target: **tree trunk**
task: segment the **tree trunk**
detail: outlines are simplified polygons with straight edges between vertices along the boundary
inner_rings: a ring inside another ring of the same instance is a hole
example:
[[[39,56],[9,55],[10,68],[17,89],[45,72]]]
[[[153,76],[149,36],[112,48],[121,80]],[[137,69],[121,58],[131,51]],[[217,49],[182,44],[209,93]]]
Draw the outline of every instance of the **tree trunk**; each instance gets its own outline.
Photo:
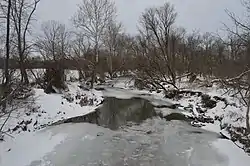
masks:
[[[97,63],[96,65],[95,63],[94,68],[92,72],[91,79],[91,89],[93,89],[95,81],[96,81],[96,77]]]
[[[113,78],[113,68],[112,59],[112,55],[110,54],[108,58],[109,60],[108,59],[109,65],[109,73],[112,80]]]
[[[9,56],[10,52],[9,54],[10,48],[10,20],[11,4],[11,0],[9,0],[8,3],[7,19],[7,23],[6,28],[7,26],[6,37],[6,52],[5,67],[5,85],[6,87],[9,83],[9,78],[10,80],[9,75]]]
[[[20,64],[19,62],[20,66],[20,70],[22,79],[20,80],[26,84],[29,84],[29,81],[25,66],[23,60],[20,60]]]
[[[22,42],[25,46],[25,40],[22,41],[22,36],[21,32],[22,26],[22,19],[21,14],[18,18],[18,22],[16,23],[17,25],[16,24],[16,29],[18,44],[17,43],[19,57],[19,61],[21,76],[22,77],[21,80],[22,83],[28,84],[29,82],[27,74],[25,67],[24,60],[25,59],[24,56],[24,51],[25,49],[23,45],[22,47]]]
[[[249,131],[250,133],[250,124],[249,120],[250,116],[249,118],[250,114],[249,116],[250,110],[250,97],[248,97],[248,102],[246,116],[246,125],[247,131]],[[248,73],[247,77],[248,81],[247,79],[248,85],[250,85],[250,73]],[[249,68],[250,64],[250,57],[248,56],[247,57],[247,63],[248,61],[247,65]],[[250,43],[248,43],[247,50],[248,55],[249,55],[250,51]]]
[[[96,36],[95,43],[96,43],[95,50],[94,67],[92,72],[91,81],[91,89],[93,89],[95,81],[96,81],[97,69],[97,67],[99,63],[99,44]]]
[[[249,100],[247,108],[246,117],[246,125],[247,131],[249,131],[250,133],[250,121],[249,123],[250,117],[249,118],[250,114],[249,116],[250,110],[250,100]]]
[[[96,51],[94,52],[96,52],[94,65],[91,78],[91,89],[93,89],[95,81],[96,81],[97,70],[97,66],[99,62],[99,56],[97,48]]]
[[[24,62],[24,55],[22,49],[22,43],[20,34],[18,34],[18,46],[19,58],[19,62],[21,75],[22,79],[21,77],[21,82],[26,83],[24,84],[29,84],[28,76],[26,70]]]
[[[79,80],[81,81],[82,80],[85,78],[84,75],[83,71],[81,70],[83,69],[78,69]]]
[[[172,82],[175,86],[176,82],[176,76],[175,71],[176,73],[175,66],[175,61],[174,46],[174,39],[173,41],[172,37],[168,37],[167,49],[168,53],[168,58],[170,69],[170,73]]]

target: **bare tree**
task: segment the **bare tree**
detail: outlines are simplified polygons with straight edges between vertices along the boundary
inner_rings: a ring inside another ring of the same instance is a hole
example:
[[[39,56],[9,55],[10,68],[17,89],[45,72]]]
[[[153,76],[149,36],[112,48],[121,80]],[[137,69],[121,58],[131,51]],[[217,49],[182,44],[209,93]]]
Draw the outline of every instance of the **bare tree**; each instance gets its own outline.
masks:
[[[8,7],[6,21],[6,50],[5,69],[4,68],[5,72],[5,85],[6,87],[9,83],[9,65],[10,49],[10,21],[11,5],[11,0],[9,0],[8,3]]]
[[[233,13],[227,10],[226,12],[231,19],[235,26],[235,28],[229,28],[229,27],[225,25],[226,29],[228,32],[231,40],[229,41],[230,50],[232,53],[234,61],[236,56],[244,61],[242,69],[243,69],[243,72],[241,72],[235,77],[227,79],[222,80],[221,82],[228,87],[232,88],[234,90],[235,94],[236,95],[240,95],[240,101],[241,99],[243,106],[244,104],[247,108],[246,113],[246,127],[248,132],[250,132],[250,99],[250,55],[249,57],[250,51],[250,24],[248,21],[244,21],[240,19]],[[245,0],[244,3],[245,8],[248,13],[250,12],[250,2],[249,0]],[[243,58],[240,57],[243,56]]]
[[[84,0],[81,2],[83,3],[78,5],[78,10],[75,15],[73,19],[73,22],[76,28],[79,28],[91,41],[94,45],[94,49],[95,55],[94,65],[92,70],[91,87],[93,88],[94,83],[96,78],[97,67],[99,60],[99,54],[100,48],[102,44],[102,36],[104,35],[105,29],[106,29],[110,19],[115,15],[116,10],[113,2],[108,0]]]
[[[7,101],[3,99],[5,99],[7,97],[9,89],[9,83],[10,79],[9,74],[9,68],[10,46],[10,15],[11,9],[10,11],[11,5],[11,1],[9,0],[10,1],[6,1],[5,5],[7,6],[7,16],[2,18],[6,19],[6,28],[5,45],[6,51],[4,63],[4,73],[2,77],[2,81],[3,85],[0,85],[0,116],[1,118],[1,114],[5,113],[6,109]],[[2,129],[0,129],[0,136],[1,138],[1,133]],[[3,4],[1,2],[0,6],[2,7]]]
[[[87,78],[89,75],[88,70],[89,72],[89,65],[90,63],[92,67],[94,65],[91,60],[88,60],[87,54],[91,52],[91,42],[90,42],[88,37],[85,35],[81,33],[77,33],[76,31],[75,36],[74,40],[73,38],[71,49],[72,47],[71,59],[72,59],[76,62],[76,66],[78,70],[79,74],[79,79]]]
[[[6,26],[6,53],[5,68],[5,86],[9,84],[9,64],[10,50],[9,52],[10,48],[10,38],[9,40],[10,36],[10,20],[11,4],[11,0],[9,0],[8,3],[7,18],[5,19],[7,19],[6,23],[7,21]]]
[[[14,34],[14,39],[12,39],[17,50],[18,55],[19,57],[19,61],[20,69],[22,77],[22,81],[27,84],[29,82],[27,74],[25,65],[25,61],[29,53],[29,49],[31,48],[31,43],[28,43],[27,38],[27,36],[29,32],[32,19],[38,4],[41,0],[11,0],[12,3],[11,8],[11,20],[12,26],[14,30],[15,36]]]
[[[186,56],[186,63],[187,69],[185,69],[189,72],[196,73],[197,71],[198,70],[193,68],[198,65],[195,65],[195,58],[196,58],[198,57],[194,54],[196,54],[198,49],[199,49],[199,46],[201,42],[201,37],[199,33],[198,32],[194,32],[192,33],[187,36],[186,43],[187,50],[186,51],[186,55],[183,56]]]
[[[55,87],[59,89],[63,89],[65,88],[64,79],[64,75],[65,61],[67,57],[70,53],[70,48],[71,46],[70,41],[71,33],[66,29],[65,25],[60,23],[56,21],[47,21],[49,22],[45,22],[42,26],[42,30],[43,34],[37,38],[37,40],[35,46],[36,50],[40,53],[46,62],[47,66],[45,67],[47,68],[45,76],[45,81],[47,84],[45,88],[46,88],[46,92],[49,93],[54,91],[53,87]]]
[[[169,3],[165,3],[164,6],[156,8],[150,8],[145,11],[142,15],[140,21],[141,28],[140,30],[142,37],[140,43],[144,45],[142,46],[147,48],[146,50],[147,60],[149,60],[149,69],[147,69],[146,74],[152,78],[150,79],[158,80],[155,78],[158,72],[159,75],[158,81],[167,82],[171,84],[176,87],[175,85],[176,81],[175,64],[176,52],[174,51],[175,43],[175,35],[171,32],[173,29],[173,25],[175,21],[177,14],[175,11],[173,6]],[[149,71],[155,67],[154,74]],[[150,70],[150,65],[152,67]]]
[[[67,54],[71,53],[70,52],[70,41],[71,33],[67,30],[65,25],[59,22],[52,20],[53,21],[49,21],[42,24],[42,34],[38,37],[36,42],[35,47],[39,53],[43,56],[44,60],[57,61],[66,58]]]
[[[80,57],[85,57],[85,54],[89,51],[90,51],[91,46],[91,42],[89,41],[88,37],[81,33],[75,33],[75,39],[73,40],[72,51],[73,49],[73,54],[77,57],[82,58]]]
[[[233,96],[235,96],[239,97],[240,100],[243,105],[247,107],[246,114],[246,127],[248,132],[250,132],[250,85],[247,79],[248,76],[250,72],[250,70],[248,70],[244,72],[239,74],[238,76],[232,78],[226,79],[222,79],[218,80],[221,81],[219,82],[231,89],[228,90],[233,90],[234,94]]]
[[[11,5],[11,1],[9,0],[4,0],[0,2],[0,32],[1,36],[0,39],[0,43],[3,48],[0,50],[3,57],[5,57],[4,65],[4,69],[2,83],[6,85],[8,84],[9,80],[9,69],[8,71],[9,66],[10,48],[10,21]],[[5,44],[3,47],[2,43],[6,43]],[[5,51],[4,55],[3,56],[4,49]]]
[[[108,24],[108,26],[105,32],[105,35],[103,40],[104,42],[105,48],[106,46],[109,52],[108,63],[109,69],[109,73],[112,80],[113,77],[113,63],[112,58],[116,56],[117,55],[117,51],[119,42],[119,39],[121,31],[122,26],[121,23],[116,23],[115,20],[110,20]]]

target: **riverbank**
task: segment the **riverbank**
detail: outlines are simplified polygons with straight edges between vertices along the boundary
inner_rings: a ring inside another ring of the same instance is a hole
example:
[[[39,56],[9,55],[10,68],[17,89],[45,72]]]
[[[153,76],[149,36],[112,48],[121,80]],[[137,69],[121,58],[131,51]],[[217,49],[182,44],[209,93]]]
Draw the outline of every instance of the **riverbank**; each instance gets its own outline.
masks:
[[[167,85],[164,86],[168,91],[164,93],[163,89],[146,89],[140,90],[134,87],[134,81],[126,77],[111,81],[107,83],[112,88],[105,91],[105,96],[113,96],[121,98],[130,98],[133,96],[139,96],[145,98],[149,100],[159,108],[167,108],[167,111],[161,110],[165,116],[172,113],[169,109],[179,109],[181,113],[185,115],[191,119],[191,124],[196,127],[200,127],[207,130],[219,133],[225,138],[230,140],[237,146],[243,150],[247,153],[250,153],[250,133],[246,129],[246,115],[247,109],[241,102],[239,96],[233,96],[234,92],[226,90],[218,84],[211,84],[209,87],[208,84],[200,80],[190,83],[187,79],[183,79],[176,84],[180,90],[178,91]],[[154,99],[158,99],[158,103],[154,103]],[[125,89],[127,93],[123,93]],[[159,99],[163,101],[159,103]]]
[[[120,78],[116,80],[109,81],[104,85],[97,86],[96,89],[88,90],[78,82],[68,82],[68,91],[60,94],[47,94],[41,89],[33,88],[34,94],[33,99],[35,103],[31,104],[28,109],[23,109],[23,111],[14,112],[5,127],[5,131],[8,131],[9,136],[5,134],[4,141],[0,142],[1,158],[6,158],[4,162],[8,163],[7,159],[10,159],[21,153],[24,159],[23,166],[28,165],[31,160],[35,160],[42,157],[47,153],[53,151],[54,147],[63,143],[67,137],[63,132],[52,133],[45,128],[56,122],[61,120],[84,115],[92,112],[101,105],[105,96],[111,96],[119,98],[127,98],[136,97],[143,98],[149,101],[158,108],[162,112],[163,116],[167,116],[174,111],[179,110],[183,114],[194,119],[192,121],[193,126],[199,127],[219,133],[222,132],[225,136],[228,126],[240,127],[244,127],[244,111],[236,99],[227,95],[223,94],[223,90],[216,86],[210,87],[200,87],[183,83],[182,92],[172,97],[167,96],[163,91],[159,90],[155,91],[149,90],[139,90],[133,86],[134,82],[126,78]],[[237,147],[233,143],[226,140],[218,140],[213,145],[229,158],[233,158],[232,163],[242,162],[247,163],[248,158],[246,154],[242,153],[243,151]],[[32,146],[38,146],[36,140],[40,140],[41,146],[49,145],[43,148],[41,147],[37,154],[35,151],[37,148],[27,146],[32,142]],[[238,152],[239,157],[231,157],[227,149],[232,149]],[[202,121],[202,117],[210,117],[211,122]],[[243,148],[244,144],[237,143],[241,140],[236,140],[235,143]],[[24,148],[28,150],[27,154],[21,152]],[[208,99],[215,101],[210,103]],[[224,124],[229,124],[225,127],[223,127]],[[206,94],[210,96],[203,97]],[[229,104],[226,104],[225,98]],[[189,86],[184,87],[185,84]],[[231,140],[232,138],[229,134]],[[18,165],[9,165],[12,166]]]
[[[232,141],[246,152],[250,154],[250,134],[246,128],[246,117],[247,107],[242,104],[239,96],[233,96],[234,93],[223,88],[216,84],[214,84],[208,87],[203,85],[199,82],[191,83],[183,81],[180,85],[181,89],[179,92],[172,96],[168,95],[174,92],[170,90],[165,97],[169,98],[176,104],[180,104],[179,109],[189,109],[192,111],[192,115],[195,119],[193,123],[194,126],[199,126],[205,129],[220,133]]]
[[[173,104],[173,108],[183,110],[185,115],[192,119],[192,125],[198,127],[215,132],[220,133],[226,138],[234,142],[237,146],[245,151],[245,152],[250,153],[250,134],[246,128],[246,117],[247,107],[243,105],[239,95],[234,95],[233,96],[234,92],[228,90],[218,84],[212,84],[208,85],[205,81],[198,80],[191,83],[186,79],[182,79],[177,83],[177,87],[181,90],[174,90],[174,88],[166,84],[165,87],[168,91],[164,93],[163,89],[151,90],[153,89],[144,90],[145,93],[153,94],[159,98],[161,98],[168,102]],[[126,85],[122,85],[121,83],[117,83],[112,86],[116,87],[124,87],[127,89],[131,89],[131,81]]]

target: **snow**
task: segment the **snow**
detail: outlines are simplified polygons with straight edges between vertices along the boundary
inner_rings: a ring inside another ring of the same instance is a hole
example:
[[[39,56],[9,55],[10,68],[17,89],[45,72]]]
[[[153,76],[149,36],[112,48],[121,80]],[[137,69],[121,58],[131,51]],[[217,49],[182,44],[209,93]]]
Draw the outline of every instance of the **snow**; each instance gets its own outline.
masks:
[[[33,70],[30,69],[25,70],[27,71],[27,74],[30,82],[35,82],[36,80],[36,78],[42,78],[43,77],[46,70],[47,69],[31,69]],[[21,72],[17,69],[15,72],[17,74]]]
[[[201,92],[208,95],[212,98],[215,96],[225,98],[229,104],[230,105],[224,105],[226,104],[222,101],[218,101],[216,107],[208,110],[205,114],[210,117],[214,119],[216,117],[214,116],[222,117],[221,125],[222,124],[229,124],[234,127],[246,127],[246,118],[245,120],[246,112],[247,108],[244,106],[242,104],[239,100],[240,97],[231,97],[232,93],[233,92],[227,92],[227,90],[223,88],[216,84],[215,85],[214,83],[212,87],[208,87],[202,86],[202,83],[200,82],[189,83],[187,79],[185,78],[178,83],[179,88],[182,90],[190,90],[198,92]],[[198,106],[198,105],[201,101],[200,102],[200,97],[196,96],[185,96],[178,100],[179,101],[173,100],[169,102],[171,102],[180,104],[184,107],[188,107],[190,104],[194,106],[194,105]],[[219,131],[218,129],[220,124],[210,125],[212,124],[206,124],[208,130],[212,130]],[[197,112],[195,107],[193,110],[194,115],[197,116]],[[204,78],[199,78],[200,80],[204,80]]]
[[[76,151],[75,151],[79,145],[83,146],[82,142],[97,139],[97,133],[101,132],[105,132],[106,136],[110,136],[108,129],[104,129],[98,126],[90,124],[81,123],[77,124],[64,124],[56,126],[49,127],[45,129],[31,133],[25,133],[19,134],[16,138],[0,143],[0,166],[25,166],[32,165],[47,166],[52,165],[48,160],[47,162],[47,157],[53,155],[57,153],[61,155],[62,158],[57,161],[58,162],[63,161],[71,155],[75,155]],[[86,147],[91,146],[86,143]],[[85,151],[85,148],[80,150]]]
[[[240,103],[239,98],[241,97],[231,97],[231,93],[224,89],[219,86],[215,84],[211,87],[200,86],[200,83],[190,83],[186,80],[182,80],[178,86],[183,90],[187,90],[198,91],[208,95],[212,97],[216,96],[224,98],[228,101],[229,105],[226,106],[224,102],[220,101],[218,102],[215,108],[208,110],[205,114],[213,118],[216,116],[222,117],[222,122],[217,121],[213,124],[207,123],[202,127],[203,129],[217,133],[221,133],[228,138],[232,138],[226,129],[221,129],[221,125],[225,124],[229,124],[230,126],[237,127],[246,127],[246,121],[245,117],[247,108]],[[243,147],[242,143],[237,142],[233,143],[232,141],[224,139],[218,139],[217,141],[213,142],[213,146],[217,148],[220,153],[227,157],[228,161],[229,161],[228,166],[234,166],[238,165],[243,166],[248,166],[250,162],[250,157],[239,147]],[[197,105],[200,101],[199,97],[195,96],[189,96],[181,98],[178,102],[173,100],[172,102],[179,103],[184,107],[191,105]],[[197,116],[197,112],[196,109],[193,109],[195,116]],[[189,116],[188,112],[182,112],[184,114]]]
[[[73,81],[79,79],[79,71],[77,70],[65,70],[66,78],[67,81]]]
[[[63,128],[59,133],[53,133],[48,130],[39,130],[39,126],[47,125],[60,120],[68,118],[87,114],[94,111],[96,109],[103,99],[103,94],[101,91],[91,90],[87,91],[77,87],[81,84],[78,82],[67,82],[68,88],[68,92],[64,92],[61,94],[46,94],[43,89],[34,88],[34,99],[35,103],[30,103],[36,108],[35,112],[29,112],[33,107],[29,108],[21,108],[11,114],[11,117],[8,121],[3,130],[6,131],[13,128],[22,121],[30,120],[33,122],[27,126],[29,131],[23,132],[22,129],[10,133],[12,137],[6,136],[4,138],[5,142],[0,142],[0,166],[25,166],[29,165],[32,161],[36,160],[40,160],[47,153],[51,152],[55,147],[63,142],[67,138],[67,133],[62,132]],[[82,106],[79,104],[80,100],[85,97],[89,99],[93,99],[93,105]],[[71,96],[74,100],[73,102],[69,102],[64,96]],[[75,99],[76,95],[80,95],[80,99]],[[0,119],[0,124],[2,123],[5,118]],[[28,115],[25,113],[31,113]],[[25,105],[29,107],[31,106]]]
[[[206,115],[212,117],[210,118],[215,118],[215,116],[223,117],[221,124],[229,124],[235,127],[245,127],[246,125],[245,114],[246,116],[246,107],[242,106],[238,98],[232,97],[230,93],[224,93],[227,91],[215,84],[211,87],[207,87],[201,86],[201,83],[189,83],[187,79],[182,79],[178,84],[181,90],[190,90],[199,92],[210,95],[212,98],[216,96],[224,98],[228,101],[229,105],[226,106],[223,101],[218,101],[216,107],[207,111]],[[200,97],[187,95],[178,100],[164,98],[164,94],[162,93],[150,92],[146,90],[130,89],[131,85],[134,82],[127,78],[120,78],[116,80],[111,82],[114,88],[107,88],[104,93],[105,96],[121,98],[126,99],[139,96],[145,99],[149,100],[155,105],[163,105],[167,103],[179,104],[183,107],[190,107],[190,105],[193,105],[193,115],[200,116],[195,106],[199,106],[201,99]],[[220,125],[217,121],[215,125],[210,124],[206,124],[208,130],[219,132]],[[186,115],[191,115],[187,111],[182,113]],[[204,77],[199,79],[204,80]]]
[[[114,97],[125,99],[128,99],[134,97],[141,97],[148,100],[155,105],[171,104],[172,103],[176,104],[179,103],[184,107],[188,107],[190,104],[193,105],[193,112],[181,111],[184,114],[189,116],[192,114],[199,117],[199,114],[195,107],[200,102],[200,98],[196,96],[185,96],[181,99],[177,101],[163,98],[164,94],[162,93],[150,92],[146,90],[140,90],[131,88],[134,82],[127,78],[123,78],[108,82],[114,86],[110,88],[105,87],[104,91],[91,90],[87,91],[79,88],[80,82],[67,82],[69,91],[61,94],[47,94],[41,89],[34,88],[35,107],[38,107],[37,112],[32,112],[30,116],[26,114],[28,108],[23,108],[12,114],[11,118],[5,126],[5,130],[12,128],[19,122],[23,120],[28,120],[32,119],[32,123],[28,126],[29,132],[15,132],[11,133],[14,138],[6,136],[4,142],[0,142],[0,166],[28,166],[32,161],[39,160],[43,160],[43,157],[48,153],[53,151],[55,147],[59,145],[69,137],[68,133],[64,132],[63,128],[58,132],[52,132],[49,130],[38,130],[34,124],[37,120],[37,126],[47,125],[60,120],[72,117],[88,114],[96,109],[103,99],[103,96]],[[225,109],[225,103],[220,100],[215,108],[208,110],[207,115],[214,118],[216,116],[223,116],[221,123],[224,124],[230,124],[233,126],[245,127],[245,118],[246,108],[240,105],[238,99],[230,97],[228,94],[224,94],[224,90],[216,86],[205,88],[185,83],[179,85],[184,89],[203,92],[212,96],[217,96],[225,98],[231,103],[236,103],[236,105],[228,105]],[[250,157],[233,143],[231,141],[219,139],[211,144],[220,151],[219,152],[227,157],[229,161],[228,166],[233,166],[238,165],[242,166],[249,165]],[[215,124],[206,124],[202,127],[203,129],[218,133],[223,132],[224,135],[228,136],[228,134],[225,130],[221,130],[219,121],[215,121]],[[79,103],[81,98],[86,97],[90,99],[95,99],[92,105],[81,106]],[[77,78],[77,71],[69,71],[71,78],[67,76],[67,81],[73,78]],[[85,134],[86,135],[82,135],[82,140],[89,139],[94,139],[93,136]],[[164,114],[168,114],[173,111],[170,109],[160,109]],[[74,102],[69,102],[66,98],[66,96],[74,98]],[[80,99],[75,99],[76,95],[82,96]],[[0,119],[0,124],[2,123],[3,119]],[[41,72],[39,69],[36,73]]]
[[[247,108],[242,104],[240,100],[241,96],[236,96],[232,97],[233,91],[229,92],[218,85],[214,84],[210,87],[201,86],[201,83],[189,83],[183,79],[179,84],[180,90],[189,90],[194,91],[201,92],[208,95],[212,98],[216,96],[217,97],[226,98],[227,104],[223,101],[217,101],[216,107],[209,109],[205,113],[205,115],[214,119],[218,118],[221,120],[215,120],[214,124],[208,123],[203,124],[203,129],[217,133],[220,133],[230,139],[231,137],[228,131],[224,127],[228,126],[233,127],[246,127],[246,114]],[[229,166],[242,165],[249,165],[250,157],[243,151],[244,145],[238,141],[234,142],[227,140],[218,140],[214,145],[226,156],[228,157],[229,161]],[[172,100],[172,102],[178,103],[184,107],[188,107],[189,105],[198,106],[201,102],[200,97],[196,96],[185,96],[178,100]],[[193,107],[193,115],[197,117],[197,111],[195,107]],[[186,112],[182,112],[184,115],[189,114]],[[237,155],[233,154],[237,153]]]
[[[218,139],[217,141],[213,142],[213,146],[217,148],[218,151],[226,156],[227,156],[228,160],[229,161],[228,166],[238,166],[236,165],[243,166],[249,166],[250,161],[250,157],[242,150],[237,147],[233,142],[228,140],[224,140]]]
[[[13,128],[23,121],[31,121],[31,123],[27,126],[29,131],[34,131],[40,128],[40,126],[45,126],[64,119],[87,114],[94,111],[103,99],[103,95],[101,91],[92,90],[86,91],[83,90],[78,87],[79,83],[77,82],[67,82],[69,91],[61,94],[46,94],[43,89],[38,89],[34,88],[34,103],[32,103],[25,108],[19,109],[11,114],[11,118],[9,119],[7,123],[4,127],[4,131],[6,131]],[[79,103],[83,97],[93,100],[93,105],[81,106]],[[70,97],[74,100],[71,102],[66,100],[65,95]],[[1,117],[0,120],[0,125],[4,121],[5,117]],[[15,133],[10,134],[18,134],[22,130],[21,128]],[[77,94],[80,96],[79,99],[75,99]],[[32,109],[35,108],[35,111]]]
[[[220,123],[217,121],[216,120],[214,124],[208,123],[204,126],[200,127],[202,128],[209,131],[217,133],[220,133],[221,132]]]
[[[194,103],[193,106],[193,112],[196,117],[200,116],[199,115],[199,114],[196,108],[196,103]]]
[[[127,90],[125,91],[128,93],[124,93],[125,90],[121,89],[116,88],[118,89],[110,88],[105,88],[105,91],[103,92],[104,96],[109,97],[114,97],[122,99],[129,99],[136,96],[138,94],[131,92],[133,91]]]
[[[13,139],[0,143],[0,165],[3,166],[25,166],[29,165],[32,161],[37,160],[42,160],[43,156],[47,153],[51,152],[58,145],[62,143],[65,139],[67,135],[64,133],[53,134],[52,132],[48,131],[43,131],[45,132],[41,132],[27,133],[18,135],[15,139]]]
[[[63,112],[63,116],[64,118],[68,118],[77,116],[87,114],[95,110],[96,106],[89,106],[81,107],[80,104],[76,103],[80,101],[78,99],[76,102],[76,100],[71,103],[66,101],[68,100],[62,98],[62,94],[48,94],[44,93],[42,89],[36,89],[37,103],[37,104],[41,106],[41,108],[39,109],[46,111],[48,114],[48,119],[54,119],[52,120],[56,121],[59,120],[63,117],[62,116],[58,115],[58,111]],[[79,94],[88,96],[90,98],[95,98],[98,100],[93,105],[97,105],[101,102],[102,98],[102,93],[95,90],[85,91],[81,91],[77,83],[71,83],[69,84],[68,85],[69,89],[69,93],[65,93],[65,95],[72,95],[72,96],[79,93]],[[43,119],[46,121],[47,119]]]
[[[132,87],[133,87],[134,83],[134,80],[130,79],[132,78],[127,78],[125,77],[121,79],[120,78],[116,80],[118,81],[114,82],[111,83],[113,83],[113,87],[121,88],[125,88],[126,89]]]

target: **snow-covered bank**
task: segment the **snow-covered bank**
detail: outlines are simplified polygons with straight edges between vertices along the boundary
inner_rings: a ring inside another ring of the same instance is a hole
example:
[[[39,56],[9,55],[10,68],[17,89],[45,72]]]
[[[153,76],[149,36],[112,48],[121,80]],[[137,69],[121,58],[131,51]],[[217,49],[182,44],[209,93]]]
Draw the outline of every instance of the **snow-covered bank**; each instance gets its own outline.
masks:
[[[62,142],[66,137],[65,133],[52,133],[46,130],[40,130],[49,125],[60,120],[87,114],[95,110],[102,101],[103,99],[103,95],[101,91],[81,89],[80,82],[67,82],[68,91],[61,94],[46,94],[43,89],[32,88],[32,90],[34,95],[28,99],[26,104],[13,112],[2,130],[7,132],[9,134],[4,136],[4,141],[0,141],[0,166],[24,166],[29,165],[32,161],[41,159],[47,153],[53,151],[54,147]],[[0,125],[4,122],[7,116],[5,116],[0,118]]]
[[[18,109],[11,113],[10,118],[4,126],[3,131],[5,131],[9,134],[4,136],[4,141],[0,141],[0,166],[24,166],[29,165],[32,161],[41,159],[47,153],[53,151],[54,147],[64,141],[67,136],[66,134],[61,132],[53,133],[48,130],[39,130],[57,121],[73,117],[87,114],[95,110],[102,101],[103,99],[103,95],[101,91],[82,89],[79,82],[67,82],[68,90],[60,94],[46,94],[43,89],[32,88],[33,96],[27,99],[22,106],[17,106]],[[8,115],[0,118],[0,125],[4,122]]]
[[[0,143],[0,165],[3,166],[25,166],[29,165],[32,161],[37,160],[42,160],[45,154],[51,152],[56,146],[64,141],[67,135],[63,133],[54,134],[49,131],[44,131],[42,132],[36,132],[24,133],[17,135],[15,135],[15,138],[12,138]]]
[[[223,154],[227,157],[229,162],[228,165],[229,166],[238,166],[236,165],[243,166],[249,166],[250,161],[250,157],[243,151],[233,144],[232,141],[226,140],[218,140],[214,142],[213,141],[213,146],[216,147],[219,152]]]
[[[163,91],[155,90],[139,90],[130,85],[134,83],[129,79],[121,78],[122,82],[116,81],[112,82],[113,89],[107,89],[105,95],[109,96],[113,96],[121,98],[129,98],[133,96],[137,97],[139,96],[146,99],[150,100],[154,105],[164,105],[167,103],[171,103],[178,107],[180,110],[184,110],[180,113],[196,118],[192,124],[202,127],[204,129],[222,134],[235,142],[236,145],[244,149],[248,153],[250,145],[246,142],[250,142],[250,133],[244,135],[244,128],[246,128],[246,113],[247,109],[240,101],[238,97],[232,97],[230,93],[226,90],[215,84],[209,87],[205,86],[203,82],[197,82],[191,83],[184,79],[177,84],[181,91],[181,93],[173,95],[171,94],[166,95]],[[162,110],[164,116],[165,116],[171,113],[168,108]],[[157,103],[154,103],[154,100],[157,100]],[[165,86],[167,89],[170,87]],[[128,93],[124,93],[125,90]],[[170,93],[172,89],[170,88]]]
[[[213,131],[218,133],[222,131],[225,132],[226,130],[222,128],[223,124],[229,122],[233,125],[238,126],[244,125],[244,121],[231,121],[234,117],[231,118],[231,114],[234,113],[234,107],[239,108],[239,105],[230,104],[225,108],[225,102],[218,100],[215,107],[202,112],[202,101],[201,96],[197,95],[185,94],[181,97],[168,99],[163,92],[159,93],[159,91],[139,90],[133,87],[133,81],[131,82],[127,79],[124,78],[120,80],[111,81],[106,85],[97,86],[97,89],[105,88],[105,90],[99,91],[82,89],[79,82],[67,82],[69,90],[60,94],[47,94],[41,89],[33,89],[35,93],[34,97],[35,101],[35,105],[22,114],[18,114],[18,118],[12,118],[7,124],[5,128],[6,130],[11,129],[10,134],[15,137],[13,138],[6,136],[4,142],[0,142],[0,148],[1,159],[0,166],[24,166],[28,165],[33,161],[43,160],[43,157],[48,153],[54,151],[54,148],[63,143],[69,136],[63,131],[67,130],[60,125],[56,127],[62,128],[58,132],[54,133],[43,129],[39,131],[39,129],[59,120],[87,114],[95,110],[102,101],[104,96],[108,96],[122,98],[140,97],[148,100],[153,104],[157,106],[172,104],[174,104],[187,115],[200,116],[210,116],[214,119],[214,123],[204,123],[202,128]],[[210,145],[217,148],[220,153],[227,158],[228,162],[227,166],[232,166],[243,161],[242,166],[245,166],[250,160],[246,153],[229,140],[218,140]],[[222,90],[217,87],[208,87],[206,88],[182,89],[197,91],[211,95],[211,99],[215,100],[214,96],[226,98],[229,102],[238,104],[236,100],[228,95],[223,95]],[[171,109],[161,109],[167,114],[171,113]],[[87,135],[83,135],[82,138],[93,139],[97,139]],[[23,124],[29,122],[26,126],[28,131],[24,131]],[[232,156],[235,154],[228,152],[233,151],[240,156]],[[13,131],[12,130],[17,126],[22,126]],[[43,165],[50,166],[49,162]],[[17,158],[14,162],[10,159]],[[88,128],[84,128],[84,130],[92,130]],[[69,131],[74,128],[69,127]],[[81,132],[75,131],[73,133],[79,133]],[[77,131],[78,127],[73,129]],[[17,153],[23,153],[18,156]],[[176,112],[180,110],[172,110]]]
[[[8,131],[12,136],[21,132],[31,132],[51,124],[54,122],[64,119],[77,116],[86,114],[91,112],[95,110],[100,103],[103,101],[102,92],[94,90],[89,90],[89,91],[81,89],[78,82],[72,82],[68,84],[69,91],[61,94],[46,94],[43,89],[38,89],[34,88],[33,91],[34,91],[33,102],[25,107],[27,108],[18,109],[11,114],[11,118],[9,119],[4,127],[4,131]],[[1,122],[3,122],[7,115],[1,118]]]
[[[247,108],[240,101],[240,97],[236,95],[237,96],[232,96],[232,94],[225,89],[221,88],[220,86],[215,84],[211,87],[207,87],[201,86],[195,82],[193,85],[189,83],[182,83],[182,91],[186,91],[201,92],[201,95],[191,95],[183,96],[179,99],[173,99],[173,101],[178,103],[184,107],[191,107],[193,111],[198,110],[198,115],[208,117],[213,119],[213,123],[203,123],[203,128],[217,132],[221,132],[224,136],[225,135],[241,147],[248,153],[250,152],[250,133],[246,131],[246,116]],[[204,95],[208,102],[204,101]],[[203,106],[207,104],[209,106]]]

